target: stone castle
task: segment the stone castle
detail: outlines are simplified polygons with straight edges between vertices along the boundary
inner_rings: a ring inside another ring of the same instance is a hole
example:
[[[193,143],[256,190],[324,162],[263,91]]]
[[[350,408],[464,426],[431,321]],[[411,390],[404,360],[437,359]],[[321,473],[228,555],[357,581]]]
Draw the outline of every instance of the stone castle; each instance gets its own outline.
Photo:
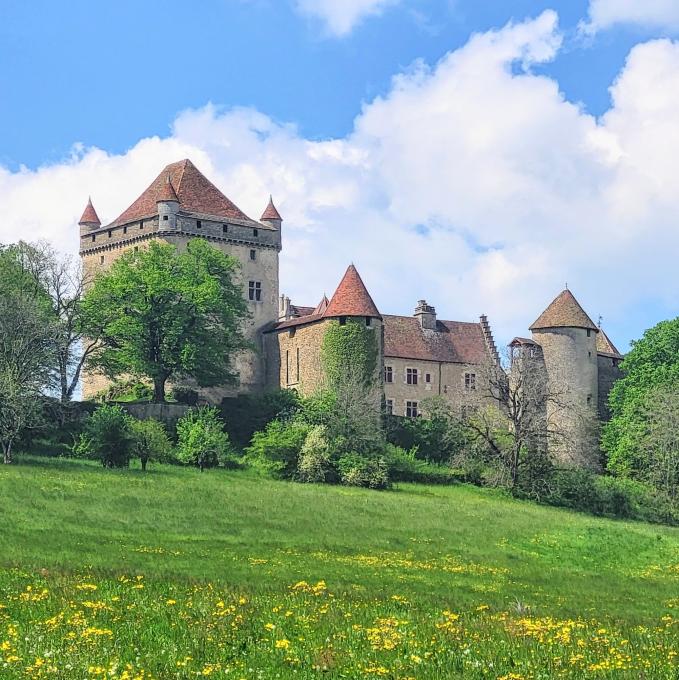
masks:
[[[487,317],[481,316],[478,322],[438,320],[435,308],[420,299],[412,316],[381,315],[355,267],[350,265],[330,301],[324,296],[314,308],[295,305],[279,291],[279,257],[282,247],[282,220],[271,199],[258,222],[245,214],[199,171],[189,159],[167,165],[143,193],[115,221],[103,226],[90,200],[80,220],[80,253],[85,271],[90,277],[107,269],[123,252],[145,248],[153,239],[171,243],[183,250],[192,238],[202,238],[241,261],[242,286],[251,314],[243,329],[257,351],[244,352],[235,360],[240,382],[237,388],[205,391],[206,400],[218,402],[224,397],[276,388],[294,388],[303,393],[313,392],[322,382],[321,344],[328,325],[358,319],[377,335],[380,371],[387,411],[399,416],[418,417],[425,399],[439,394],[461,413],[476,404],[484,391],[488,365],[498,365],[500,358]],[[510,346],[513,351],[526,351],[537,358],[550,381],[566,381],[571,400],[595,419],[606,417],[606,398],[616,378],[621,355],[600,327],[594,324],[569,290],[565,290],[553,301],[530,328],[533,338],[515,338]],[[105,378],[86,370],[83,379],[83,396],[88,399],[107,385]],[[585,439],[575,423],[568,424],[578,438]]]

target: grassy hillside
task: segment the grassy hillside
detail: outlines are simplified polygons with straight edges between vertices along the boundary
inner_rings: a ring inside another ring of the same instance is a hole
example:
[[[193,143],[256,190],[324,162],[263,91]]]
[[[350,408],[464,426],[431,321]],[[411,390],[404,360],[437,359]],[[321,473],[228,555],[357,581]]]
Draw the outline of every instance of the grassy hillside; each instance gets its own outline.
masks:
[[[474,487],[431,487],[404,485],[393,492],[295,485],[264,480],[245,473],[157,467],[149,473],[104,470],[95,465],[65,460],[25,459],[19,466],[0,468],[0,567],[0,676],[6,677],[186,678],[199,674],[243,678],[295,677],[480,678],[622,677],[676,678],[679,626],[673,615],[679,605],[679,530],[599,519],[516,501]]]

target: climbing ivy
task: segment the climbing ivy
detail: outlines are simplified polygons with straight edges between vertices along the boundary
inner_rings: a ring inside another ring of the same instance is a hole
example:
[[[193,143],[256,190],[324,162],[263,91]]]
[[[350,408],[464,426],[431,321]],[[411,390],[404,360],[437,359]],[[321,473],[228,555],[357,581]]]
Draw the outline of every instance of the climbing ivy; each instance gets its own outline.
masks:
[[[335,384],[348,374],[348,370],[355,369],[359,377],[368,384],[375,380],[376,374],[378,353],[377,328],[366,326],[363,319],[349,319],[343,324],[333,320],[324,336],[322,346],[322,359],[326,375],[330,382]]]

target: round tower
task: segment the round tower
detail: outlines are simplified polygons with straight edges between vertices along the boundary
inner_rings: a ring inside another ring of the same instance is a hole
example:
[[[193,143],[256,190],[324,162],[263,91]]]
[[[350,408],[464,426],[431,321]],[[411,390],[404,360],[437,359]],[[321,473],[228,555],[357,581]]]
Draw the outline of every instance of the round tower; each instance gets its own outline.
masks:
[[[177,215],[179,211],[180,202],[171,181],[170,175],[168,173],[166,181],[163,185],[156,200],[159,218],[159,230],[177,229]]]
[[[275,206],[271,194],[270,196],[268,204],[260,219],[260,222],[271,227],[277,231],[277,242],[280,247],[282,244],[282,224],[283,220]]]
[[[90,197],[83,213],[79,221],[80,235],[83,236],[101,227],[101,222],[94,208]]]
[[[598,329],[568,289],[559,295],[530,327],[534,340],[542,349],[547,379],[546,412],[550,452],[562,463],[593,468],[598,466],[596,427],[598,410],[598,371],[596,342]]]

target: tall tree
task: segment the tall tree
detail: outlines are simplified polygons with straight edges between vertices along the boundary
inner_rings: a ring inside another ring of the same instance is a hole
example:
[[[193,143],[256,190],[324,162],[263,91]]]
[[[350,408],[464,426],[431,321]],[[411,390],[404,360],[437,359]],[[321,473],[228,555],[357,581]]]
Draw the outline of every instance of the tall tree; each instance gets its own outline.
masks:
[[[649,425],[649,395],[659,388],[671,388],[679,383],[679,317],[672,320],[663,321],[645,332],[642,338],[634,343],[621,365],[623,376],[614,386],[609,397],[612,418],[604,427],[602,445],[608,456],[608,469],[617,474],[634,477],[644,475],[649,463],[647,448],[643,446]]]
[[[83,300],[83,330],[88,337],[98,337],[101,341],[89,357],[89,364],[111,378],[126,374],[149,378],[154,385],[154,402],[165,402],[166,383],[172,379],[192,379],[204,387],[230,383],[235,380],[232,364],[235,354],[248,346],[241,329],[248,313],[241,285],[237,282],[238,261],[197,238],[189,242],[186,252],[180,252],[172,245],[152,242],[147,250],[126,253],[114,263],[108,272],[98,277]]]
[[[54,329],[40,299],[25,291],[8,290],[0,298],[0,439],[4,463],[11,463],[14,444],[25,429],[38,423],[41,410],[43,391],[49,388],[54,365]],[[0,275],[0,284],[4,281]]]

